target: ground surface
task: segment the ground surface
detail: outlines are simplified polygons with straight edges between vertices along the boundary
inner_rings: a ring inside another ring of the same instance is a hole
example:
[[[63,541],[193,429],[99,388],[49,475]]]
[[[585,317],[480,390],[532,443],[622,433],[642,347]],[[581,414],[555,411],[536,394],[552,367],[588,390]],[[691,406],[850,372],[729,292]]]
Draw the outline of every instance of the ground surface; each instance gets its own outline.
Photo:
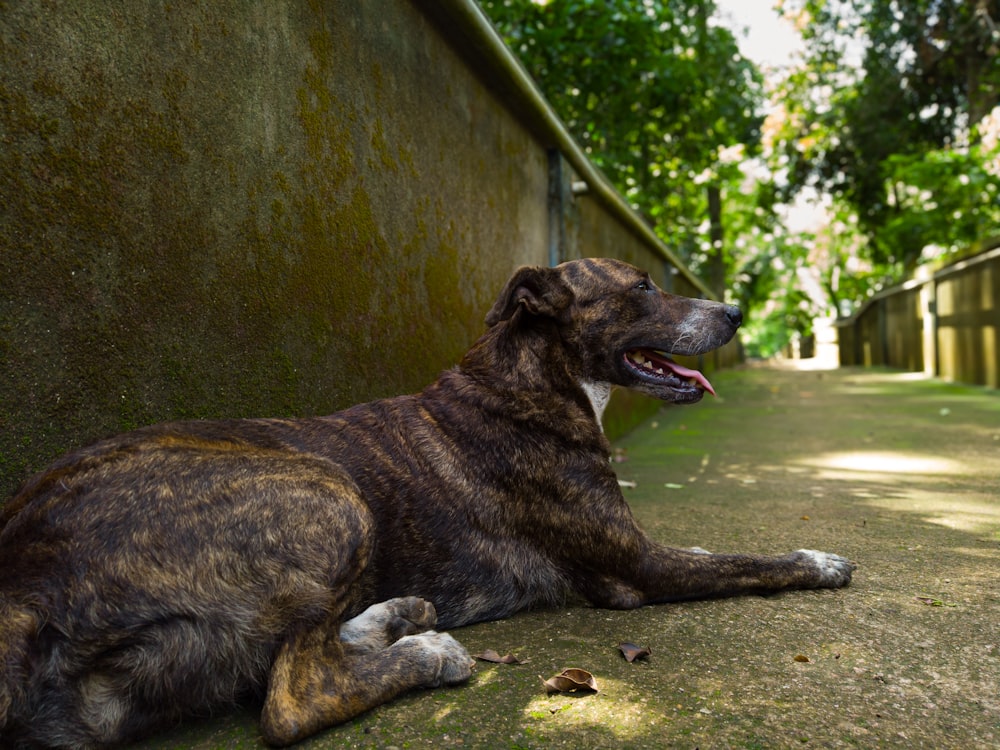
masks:
[[[415,693],[304,743],[301,748],[838,748],[1000,748],[1000,394],[890,372],[748,368],[715,376],[719,398],[691,407],[668,409],[618,443],[620,478],[636,484],[625,492],[648,532],[665,543],[724,551],[784,552],[803,547],[838,552],[859,564],[850,588],[650,607],[628,613],[578,607],[534,613],[452,631],[472,652],[512,652],[528,663],[517,665],[479,663],[471,683],[458,688]],[[160,748],[261,748],[252,711],[184,726],[144,746]],[[570,666],[594,673],[601,692],[586,696],[546,695],[540,681]],[[628,664],[617,649],[622,640],[651,648],[650,658]]]

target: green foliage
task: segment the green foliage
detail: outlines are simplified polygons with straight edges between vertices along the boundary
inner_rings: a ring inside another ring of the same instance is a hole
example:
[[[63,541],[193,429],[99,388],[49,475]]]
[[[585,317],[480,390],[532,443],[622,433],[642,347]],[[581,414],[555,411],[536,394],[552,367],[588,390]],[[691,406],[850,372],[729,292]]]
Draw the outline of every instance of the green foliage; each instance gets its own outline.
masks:
[[[890,203],[895,209],[889,217],[881,234],[882,241],[891,247],[923,248],[923,259],[930,260],[945,252],[954,252],[974,244],[1000,229],[1000,169],[990,170],[991,155],[982,147],[963,150],[948,149],[934,151],[921,155],[894,155],[887,158],[886,169],[888,174],[887,187]]]
[[[740,53],[734,35],[715,20],[716,8],[711,0],[555,0],[545,3],[528,0],[484,0],[483,7],[591,158],[687,263],[747,313],[746,344],[756,354],[771,355],[783,347],[794,332],[808,333],[811,317],[824,307],[797,287],[797,274],[808,261],[808,248],[784,231],[776,210],[782,197],[760,159],[764,93],[762,73]],[[709,211],[717,196],[716,214]]]
[[[764,86],[760,71],[740,54],[734,35],[716,22],[713,0],[481,0],[486,11],[592,159],[670,246],[714,287],[725,281],[727,297],[748,313],[744,339],[750,353],[767,356],[781,349],[793,332],[808,333],[814,315],[847,314],[873,292],[902,278],[918,263],[965,247],[1000,231],[1000,87],[1000,0],[780,0],[776,9],[795,21],[806,43],[806,57],[770,84],[773,109],[763,121]],[[782,220],[782,208],[810,192],[823,197],[824,219],[806,230],[790,231]]]
[[[690,260],[706,237],[706,184],[719,180],[719,151],[741,144],[748,155],[758,149],[763,93],[761,74],[751,62],[741,56],[732,32],[711,20],[716,7],[711,0],[553,0],[545,4],[529,0],[483,0],[483,7],[592,160],[601,168],[632,205],[652,222],[660,236]]]
[[[861,231],[867,236],[866,256],[883,278],[900,278],[922,260],[927,244],[956,248],[996,231],[996,182],[987,169],[991,156],[988,149],[969,148],[980,135],[976,126],[1000,101],[1000,0],[784,0],[784,12],[796,19],[808,46],[805,64],[788,75],[779,92],[785,111],[776,135],[774,163],[788,174],[785,198],[809,186],[828,193],[856,214]]]

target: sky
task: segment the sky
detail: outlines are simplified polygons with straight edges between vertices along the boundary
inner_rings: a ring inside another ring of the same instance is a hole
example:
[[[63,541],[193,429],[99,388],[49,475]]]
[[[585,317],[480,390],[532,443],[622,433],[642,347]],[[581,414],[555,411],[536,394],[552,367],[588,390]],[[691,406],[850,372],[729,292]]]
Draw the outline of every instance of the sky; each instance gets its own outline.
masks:
[[[760,65],[768,67],[779,67],[789,64],[794,51],[801,49],[801,41],[791,23],[780,18],[773,9],[774,0],[715,0],[723,20],[734,32],[744,55]]]

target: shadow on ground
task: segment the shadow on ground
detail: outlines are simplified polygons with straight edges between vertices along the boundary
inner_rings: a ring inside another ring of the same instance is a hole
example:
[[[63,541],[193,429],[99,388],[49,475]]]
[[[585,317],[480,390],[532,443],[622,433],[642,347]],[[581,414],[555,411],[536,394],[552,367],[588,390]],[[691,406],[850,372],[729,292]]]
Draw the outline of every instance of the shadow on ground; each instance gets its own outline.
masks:
[[[302,748],[780,748],[892,747],[965,748],[1000,745],[1000,394],[893,372],[756,367],[720,374],[715,379],[720,398],[692,407],[666,409],[616,445],[619,477],[636,485],[625,493],[646,530],[665,543],[720,551],[784,552],[803,547],[842,553],[859,563],[851,588],[667,605],[620,613],[579,607],[533,613],[453,631],[471,651],[513,652],[527,663],[513,666],[481,663],[466,687],[412,694],[301,744]],[[186,725],[146,745],[159,748],[261,748],[254,714],[246,712]],[[569,666],[595,673],[602,690],[586,697],[546,696],[539,680]],[[628,664],[616,648],[624,640],[652,648],[650,659]]]

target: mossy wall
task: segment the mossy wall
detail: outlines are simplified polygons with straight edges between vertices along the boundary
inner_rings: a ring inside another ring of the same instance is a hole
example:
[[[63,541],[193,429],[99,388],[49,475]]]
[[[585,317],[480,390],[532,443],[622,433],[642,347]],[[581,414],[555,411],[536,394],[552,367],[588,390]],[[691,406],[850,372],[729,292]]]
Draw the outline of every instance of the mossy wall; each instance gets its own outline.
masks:
[[[4,2],[0,14],[0,438],[0,487],[4,491],[67,447],[133,426],[169,418],[324,413],[365,399],[419,389],[456,360],[482,329],[485,312],[513,267],[546,261],[546,154],[482,85],[413,7],[397,0],[355,2],[257,2],[169,3],[137,1],[123,4]]]
[[[174,418],[326,413],[363,400],[419,389],[456,360],[482,330],[484,314],[514,267],[548,262],[547,148],[414,5],[400,0],[220,0],[213,2],[48,3],[35,0],[2,0],[0,15],[0,497],[64,449],[137,425]],[[605,246],[599,254],[620,255],[617,247]]]

